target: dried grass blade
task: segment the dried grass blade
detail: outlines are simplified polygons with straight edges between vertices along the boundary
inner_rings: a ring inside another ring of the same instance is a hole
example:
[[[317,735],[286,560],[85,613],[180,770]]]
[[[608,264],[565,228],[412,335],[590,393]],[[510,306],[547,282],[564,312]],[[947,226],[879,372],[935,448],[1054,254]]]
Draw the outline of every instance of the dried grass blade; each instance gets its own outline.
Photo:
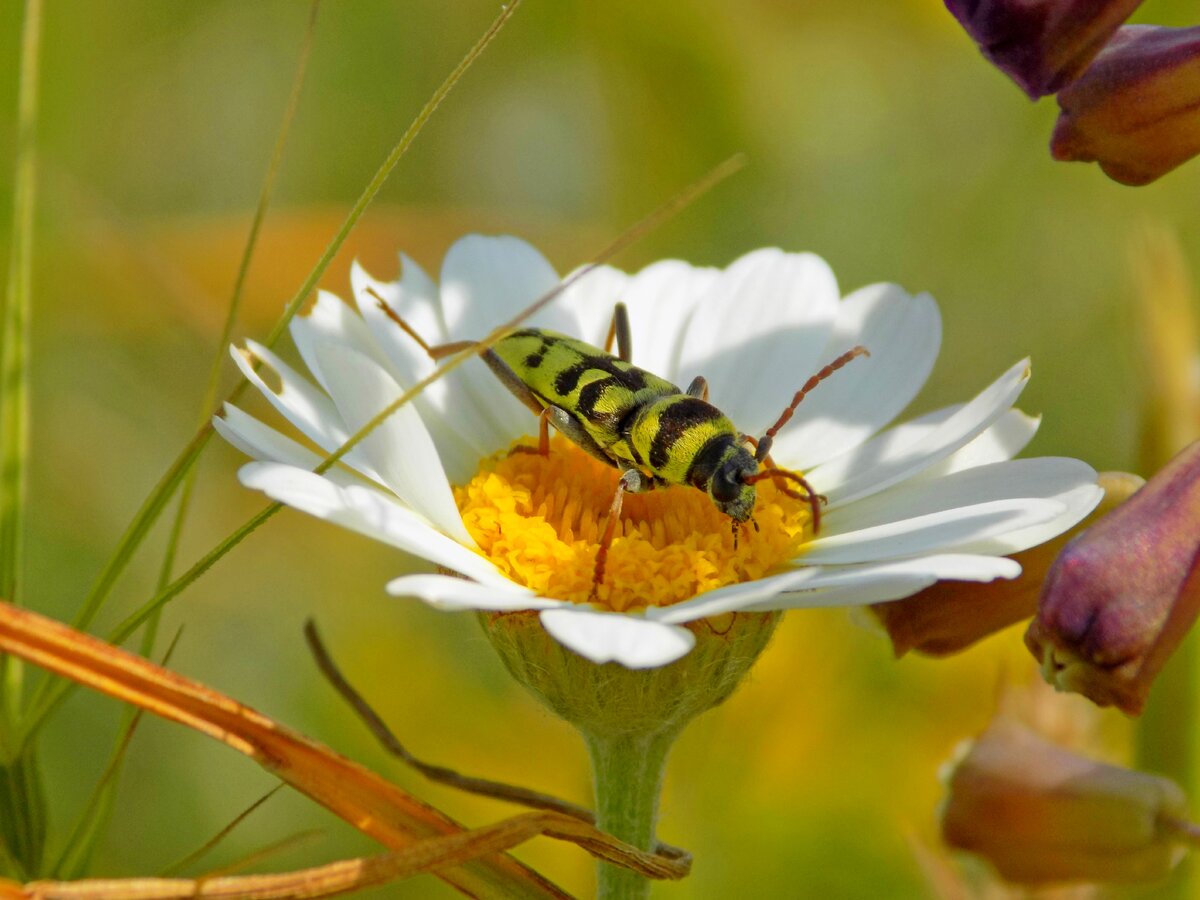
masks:
[[[543,835],[575,843],[601,859],[631,868],[650,878],[680,878],[687,874],[687,865],[671,864],[636,850],[569,817],[549,812],[536,812],[516,816],[493,825],[458,834],[422,840],[400,851],[369,858],[352,859],[286,874],[198,879],[118,879],[60,883],[38,882],[23,886],[10,882],[0,882],[0,900],[186,900],[190,898],[217,898],[245,900],[294,900],[333,896],[452,866],[460,866],[480,857],[506,851],[532,838]]]
[[[404,848],[417,839],[461,833],[461,827],[448,817],[377,775],[262,714],[200,684],[51,619],[6,603],[0,603],[0,651],[13,654],[57,674],[199,731],[254,759],[259,765],[313,799],[355,827],[391,848]],[[468,894],[477,896],[548,897],[567,896],[543,878],[507,856],[493,856],[438,871],[438,876]]]

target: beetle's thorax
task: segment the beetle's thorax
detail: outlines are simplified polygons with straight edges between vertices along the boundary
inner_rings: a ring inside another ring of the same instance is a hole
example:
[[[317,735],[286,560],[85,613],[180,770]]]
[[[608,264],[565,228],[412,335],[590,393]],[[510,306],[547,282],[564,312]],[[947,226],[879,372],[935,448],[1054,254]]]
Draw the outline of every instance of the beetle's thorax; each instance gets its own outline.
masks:
[[[625,429],[628,441],[639,464],[656,476],[672,484],[689,484],[707,491],[712,472],[732,452],[738,450],[738,432],[729,419],[715,407],[701,399],[678,394],[647,401],[635,411]]]

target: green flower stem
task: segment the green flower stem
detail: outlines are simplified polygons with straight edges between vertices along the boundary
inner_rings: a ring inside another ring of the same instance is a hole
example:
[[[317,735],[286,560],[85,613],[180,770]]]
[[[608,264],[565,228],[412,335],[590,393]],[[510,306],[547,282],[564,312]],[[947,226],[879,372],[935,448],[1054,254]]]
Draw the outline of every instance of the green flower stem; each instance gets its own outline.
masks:
[[[584,735],[593,767],[596,823],[600,829],[643,850],[651,850],[656,842],[656,828],[666,757],[679,732],[669,731],[654,734]],[[637,872],[600,862],[597,868],[597,900],[630,900],[649,897],[650,881]]]

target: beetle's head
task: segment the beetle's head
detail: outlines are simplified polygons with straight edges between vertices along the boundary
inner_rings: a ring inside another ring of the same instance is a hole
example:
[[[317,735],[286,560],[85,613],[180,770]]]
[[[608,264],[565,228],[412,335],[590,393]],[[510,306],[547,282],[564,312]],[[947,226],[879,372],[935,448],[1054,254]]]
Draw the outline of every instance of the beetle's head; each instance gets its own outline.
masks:
[[[755,505],[756,491],[754,483],[747,483],[746,479],[758,471],[759,465],[752,454],[742,445],[731,445],[715,468],[708,484],[708,492],[713,502],[722,512],[738,522],[744,522],[751,518]]]

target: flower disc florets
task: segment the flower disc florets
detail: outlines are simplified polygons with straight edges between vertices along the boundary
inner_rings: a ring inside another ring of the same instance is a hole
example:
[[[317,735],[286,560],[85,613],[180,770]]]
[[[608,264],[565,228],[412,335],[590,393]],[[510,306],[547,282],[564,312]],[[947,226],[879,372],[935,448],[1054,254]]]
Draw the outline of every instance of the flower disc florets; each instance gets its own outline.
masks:
[[[483,553],[510,579],[540,594],[576,603],[591,602],[620,613],[678,603],[719,587],[757,579],[799,555],[811,531],[809,504],[780,493],[769,481],[759,485],[754,527],[741,528],[736,536],[730,521],[706,494],[689,486],[674,486],[629,496],[624,499],[619,529],[608,554],[603,581],[593,594],[595,558],[619,474],[559,436],[551,442],[549,455],[542,457],[530,441],[485,462],[468,484],[454,491],[465,525]]]

